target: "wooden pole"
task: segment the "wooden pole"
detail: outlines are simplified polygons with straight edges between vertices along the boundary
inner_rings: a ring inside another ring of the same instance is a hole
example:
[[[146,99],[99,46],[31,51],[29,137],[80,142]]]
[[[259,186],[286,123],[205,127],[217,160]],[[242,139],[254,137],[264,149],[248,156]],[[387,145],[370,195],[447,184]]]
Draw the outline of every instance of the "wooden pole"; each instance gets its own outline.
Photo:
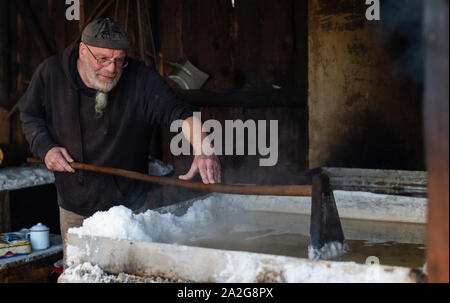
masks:
[[[436,0],[434,1],[425,1],[424,26],[426,49],[425,76],[425,84],[424,116],[425,128],[426,159],[428,172],[428,212],[427,235],[427,264],[428,282],[434,282],[449,283],[449,119],[449,26],[449,0]]]
[[[215,184],[207,184],[191,181],[187,181],[165,177],[153,176],[137,172],[114,168],[81,163],[74,162],[69,163],[72,168],[77,169],[114,175],[144,182],[168,185],[172,185],[195,190],[233,194],[250,195],[262,195],[285,196],[311,196],[312,192],[311,185],[286,185],[274,186],[252,185],[237,185]],[[42,163],[41,159],[32,158],[28,158],[27,163]]]

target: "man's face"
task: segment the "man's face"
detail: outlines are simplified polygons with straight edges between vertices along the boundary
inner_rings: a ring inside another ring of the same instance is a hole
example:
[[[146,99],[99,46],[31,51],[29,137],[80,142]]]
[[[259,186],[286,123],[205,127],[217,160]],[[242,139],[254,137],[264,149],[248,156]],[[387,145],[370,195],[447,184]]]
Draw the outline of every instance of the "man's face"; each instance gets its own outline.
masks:
[[[121,65],[115,62],[124,62],[127,53],[123,50],[118,50],[102,48],[91,46],[81,43],[80,46],[80,58],[88,80],[93,88],[106,93],[112,90],[116,85],[121,77],[122,71]]]

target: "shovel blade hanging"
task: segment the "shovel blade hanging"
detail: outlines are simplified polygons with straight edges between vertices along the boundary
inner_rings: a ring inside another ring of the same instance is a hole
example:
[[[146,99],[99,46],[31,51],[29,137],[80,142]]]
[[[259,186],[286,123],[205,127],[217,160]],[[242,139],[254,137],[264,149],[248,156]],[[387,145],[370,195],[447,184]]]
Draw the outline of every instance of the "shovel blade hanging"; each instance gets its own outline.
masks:
[[[180,62],[176,63],[169,63],[175,68],[171,74],[167,77],[177,83],[180,87],[187,90],[200,89],[209,78],[210,76],[197,68],[186,58],[183,58]]]

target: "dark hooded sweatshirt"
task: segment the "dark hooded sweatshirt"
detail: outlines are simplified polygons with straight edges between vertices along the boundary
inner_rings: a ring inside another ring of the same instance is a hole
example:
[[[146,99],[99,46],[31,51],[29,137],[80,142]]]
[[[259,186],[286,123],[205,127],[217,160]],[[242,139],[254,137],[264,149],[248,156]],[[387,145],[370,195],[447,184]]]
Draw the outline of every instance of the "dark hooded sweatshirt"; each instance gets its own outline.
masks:
[[[160,76],[141,62],[129,58],[129,65],[125,68],[117,85],[108,95],[108,105],[101,118],[96,118],[94,108],[96,91],[84,85],[77,70],[78,46],[70,46],[62,53],[49,58],[39,65],[20,104],[21,118],[25,135],[33,153],[43,159],[49,150],[54,147],[65,147],[75,161],[97,165],[113,167],[146,173],[148,169],[148,152],[153,124],[161,124],[169,127],[173,121],[190,117],[198,109],[180,101]],[[104,211],[115,205],[123,205],[135,210],[144,204],[148,185],[133,180],[99,173],[78,170],[75,174],[55,172],[55,183],[58,195],[58,203],[62,208],[87,217],[98,211]]]

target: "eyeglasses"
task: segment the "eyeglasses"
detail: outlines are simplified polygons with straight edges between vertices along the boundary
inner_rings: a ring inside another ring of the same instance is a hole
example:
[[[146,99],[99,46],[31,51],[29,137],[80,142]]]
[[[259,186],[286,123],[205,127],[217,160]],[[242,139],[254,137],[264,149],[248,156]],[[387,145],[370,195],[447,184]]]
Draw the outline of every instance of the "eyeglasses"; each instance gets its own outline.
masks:
[[[97,58],[92,52],[86,44],[85,43],[86,47],[97,62],[97,64],[103,67],[107,67],[108,66],[112,63],[114,63],[116,67],[122,68],[122,69],[127,67],[128,65],[128,61],[125,60],[125,58],[121,58],[114,60],[109,60],[105,58]]]

